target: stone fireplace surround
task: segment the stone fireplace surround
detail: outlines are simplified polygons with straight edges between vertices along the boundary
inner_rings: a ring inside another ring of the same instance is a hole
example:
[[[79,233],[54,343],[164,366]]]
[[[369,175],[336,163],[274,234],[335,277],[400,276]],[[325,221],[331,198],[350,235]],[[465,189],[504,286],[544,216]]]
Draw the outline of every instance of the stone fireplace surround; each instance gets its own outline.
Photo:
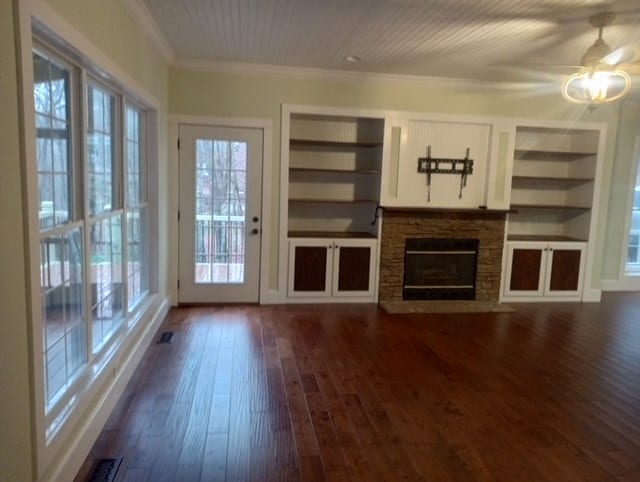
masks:
[[[404,258],[405,238],[475,238],[479,239],[476,281],[476,301],[491,302],[498,303],[500,286],[502,256],[504,240],[506,212],[479,209],[473,210],[435,209],[423,208],[384,208],[382,219],[381,251],[379,283],[379,302],[397,302],[403,300]]]

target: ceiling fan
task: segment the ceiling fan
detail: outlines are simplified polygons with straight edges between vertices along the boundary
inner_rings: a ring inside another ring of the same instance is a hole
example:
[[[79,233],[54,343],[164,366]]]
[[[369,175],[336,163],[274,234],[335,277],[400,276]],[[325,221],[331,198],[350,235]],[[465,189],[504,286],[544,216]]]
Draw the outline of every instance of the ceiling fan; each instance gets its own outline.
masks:
[[[631,87],[631,78],[628,72],[629,68],[625,63],[633,60],[635,55],[628,48],[622,47],[614,50],[603,40],[603,31],[615,18],[615,14],[611,12],[604,12],[589,16],[589,23],[598,30],[598,37],[582,56],[577,71],[565,79],[562,88],[563,97],[571,102],[581,104],[597,105],[619,100],[627,94]]]

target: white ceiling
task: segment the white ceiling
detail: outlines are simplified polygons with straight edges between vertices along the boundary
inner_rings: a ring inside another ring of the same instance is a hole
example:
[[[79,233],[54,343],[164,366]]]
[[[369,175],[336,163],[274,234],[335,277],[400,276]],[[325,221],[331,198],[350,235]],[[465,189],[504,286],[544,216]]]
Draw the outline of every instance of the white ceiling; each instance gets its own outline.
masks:
[[[543,72],[552,70],[530,64],[562,64],[577,65],[581,56],[597,37],[597,31],[586,21],[590,14],[605,11],[617,12],[617,18],[604,31],[604,39],[613,48],[626,45],[636,50],[636,62],[640,62],[640,0],[371,0],[141,0],[178,62],[193,61],[222,65],[229,63],[254,64],[438,77],[497,80],[535,80]],[[344,60],[349,55],[361,57],[361,62],[350,63]]]

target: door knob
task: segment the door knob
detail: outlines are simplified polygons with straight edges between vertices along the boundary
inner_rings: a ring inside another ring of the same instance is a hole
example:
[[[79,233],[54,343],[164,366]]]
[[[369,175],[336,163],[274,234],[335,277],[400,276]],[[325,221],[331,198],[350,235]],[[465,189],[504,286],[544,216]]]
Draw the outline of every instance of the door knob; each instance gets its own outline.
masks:
[[[259,219],[257,216],[254,216],[252,219],[253,222],[256,223],[260,220]]]
[[[260,232],[259,231],[257,228],[253,228],[255,229],[252,229],[250,233],[254,235],[256,235]]]

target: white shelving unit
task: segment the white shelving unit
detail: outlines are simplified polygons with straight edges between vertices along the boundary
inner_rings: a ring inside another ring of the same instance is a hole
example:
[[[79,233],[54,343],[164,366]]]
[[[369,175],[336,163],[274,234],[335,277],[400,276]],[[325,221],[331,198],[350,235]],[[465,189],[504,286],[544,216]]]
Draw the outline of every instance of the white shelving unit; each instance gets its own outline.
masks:
[[[371,301],[375,299],[377,255],[379,224],[374,222],[380,195],[380,178],[385,130],[384,118],[316,113],[303,109],[302,112],[283,112],[283,116],[287,116],[283,125],[283,149],[287,150],[282,166],[286,171],[286,191],[287,277],[287,297],[291,302],[319,301]]]
[[[503,296],[513,301],[539,297],[540,299],[579,300],[583,295],[583,280],[587,263],[588,249],[591,236],[601,143],[601,128],[576,128],[529,126],[517,126],[515,132],[515,144],[511,188],[510,214],[508,218],[505,271]]]
[[[384,131],[384,120],[380,119],[304,114],[292,114],[290,118],[288,182],[288,232],[299,235],[306,232],[324,233],[328,236],[335,234],[352,233],[355,237],[376,237],[377,227],[371,225],[379,199],[380,174]]]
[[[586,241],[589,236],[600,132],[596,130],[585,130],[536,127],[517,127],[516,132],[510,208],[516,212],[509,215],[509,239],[536,241],[553,240]]]

